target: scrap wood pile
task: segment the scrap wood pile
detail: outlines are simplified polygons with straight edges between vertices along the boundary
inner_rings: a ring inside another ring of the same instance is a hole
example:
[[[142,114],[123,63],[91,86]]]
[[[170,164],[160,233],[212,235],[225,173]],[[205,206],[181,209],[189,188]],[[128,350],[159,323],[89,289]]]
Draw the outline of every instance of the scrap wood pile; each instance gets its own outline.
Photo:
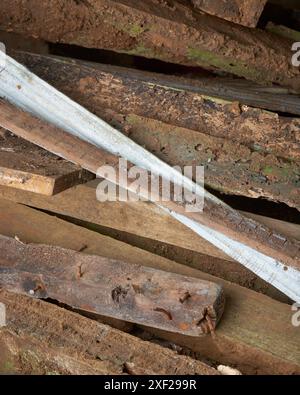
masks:
[[[300,68],[293,64],[292,44],[300,34],[300,9],[296,1],[183,0],[179,1],[89,0],[85,1],[55,0],[48,2],[29,0],[1,0],[0,40],[6,44],[7,53],[0,53],[0,373],[45,374],[185,374],[189,375],[250,374],[300,374],[300,335],[297,308],[300,301]],[[120,157],[127,160],[126,176],[133,169],[145,175],[146,183],[138,188],[125,181],[118,166]],[[159,182],[170,181],[171,200],[164,200],[161,188],[149,197],[148,189],[155,174]],[[107,201],[106,194],[116,190],[136,195],[138,199]],[[191,195],[179,203],[176,199],[175,188],[183,182]],[[204,194],[204,211],[185,210]],[[194,181],[198,166],[204,166],[204,187]],[[182,175],[173,166],[192,167],[191,179]],[[114,169],[116,177],[107,171],[108,165]],[[103,179],[107,189],[98,188]]]

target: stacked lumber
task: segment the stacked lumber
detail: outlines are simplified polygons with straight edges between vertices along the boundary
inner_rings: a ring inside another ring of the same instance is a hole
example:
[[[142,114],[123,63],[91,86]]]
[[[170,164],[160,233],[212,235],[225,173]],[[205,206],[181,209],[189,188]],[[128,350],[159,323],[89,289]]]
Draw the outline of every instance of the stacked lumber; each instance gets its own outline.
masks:
[[[5,59],[5,66],[0,71],[0,374],[77,375],[176,375],[264,374],[300,375],[300,340],[298,306],[300,291],[300,69],[292,65],[292,43],[300,37],[295,25],[298,5],[294,1],[178,0],[163,1],[107,0],[70,1],[2,0],[0,19],[0,40],[6,42],[8,57],[0,51],[0,62]],[[172,179],[176,166],[192,169],[187,185],[196,194],[179,202],[175,198],[177,178]],[[145,175],[146,183],[138,188],[121,180],[120,157],[127,159],[126,176],[133,182],[132,168]],[[203,212],[188,211],[184,205],[195,202],[200,190],[204,195]],[[153,174],[162,166],[157,194],[148,196]],[[161,182],[171,179],[169,200],[164,200]],[[205,174],[203,186],[195,183],[198,166],[203,166]],[[115,190],[122,196],[134,195],[135,199],[112,199]],[[115,171],[116,179],[104,169],[109,166]]]

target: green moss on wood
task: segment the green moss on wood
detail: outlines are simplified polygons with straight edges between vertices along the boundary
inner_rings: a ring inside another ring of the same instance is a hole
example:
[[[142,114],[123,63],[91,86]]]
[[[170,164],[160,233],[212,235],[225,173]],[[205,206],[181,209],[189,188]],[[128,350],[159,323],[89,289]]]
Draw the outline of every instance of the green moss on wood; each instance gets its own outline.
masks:
[[[221,56],[209,51],[191,47],[187,49],[187,58],[191,61],[195,62],[201,66],[213,66],[218,69],[241,76],[252,79],[257,80],[264,80],[263,72],[252,68],[249,68],[248,64],[237,62],[237,60]]]

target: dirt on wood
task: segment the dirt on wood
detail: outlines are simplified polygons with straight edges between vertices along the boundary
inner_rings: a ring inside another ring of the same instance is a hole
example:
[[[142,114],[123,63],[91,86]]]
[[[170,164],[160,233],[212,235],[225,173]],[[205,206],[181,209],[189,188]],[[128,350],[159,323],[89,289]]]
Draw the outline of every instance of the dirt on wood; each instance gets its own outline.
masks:
[[[144,2],[129,0],[116,1],[108,0],[91,0],[87,2],[63,0],[54,0],[50,2],[41,2],[37,0],[2,0],[0,20],[0,28],[53,42],[69,43],[92,48],[101,48],[192,66],[199,66],[214,70],[221,70],[265,84],[278,84],[300,92],[300,70],[291,64],[290,41],[269,33],[236,25],[209,15],[203,15],[191,9],[190,3],[155,0]]]
[[[114,126],[128,134],[130,138],[143,145],[171,165],[205,165],[207,186],[225,193],[255,197],[264,197],[274,201],[281,201],[293,207],[300,208],[299,173],[300,142],[299,119],[281,117],[274,113],[241,105],[237,102],[227,102],[195,93],[191,90],[178,87],[178,79],[170,77],[166,79],[159,75],[98,65],[90,66],[53,58],[19,53],[13,53],[14,57],[42,78],[73,99]]]
[[[1,256],[0,261],[0,286],[10,291],[44,299],[50,298],[85,311],[148,326],[195,336],[206,335],[214,331],[224,311],[225,300],[222,288],[217,284],[186,277],[137,265],[105,258],[85,255],[68,250],[53,246],[25,245],[13,239],[0,236],[0,243]]]
[[[0,134],[0,167],[13,169],[48,177],[59,177],[75,171],[80,171],[81,168],[39,147],[2,129],[2,138]]]
[[[6,305],[7,311],[7,329],[15,331],[22,336],[31,336],[35,339],[46,343],[48,347],[56,349],[60,348],[64,353],[72,355],[77,354],[97,368],[104,367],[115,374],[129,373],[126,368],[127,364],[131,364],[132,373],[139,374],[185,374],[189,375],[198,374],[218,374],[215,369],[201,362],[188,357],[178,355],[176,352],[142,340],[100,323],[51,304],[22,296],[9,293],[0,290],[0,301]]]
[[[256,26],[259,18],[267,1],[268,0],[231,0],[227,1],[219,0],[192,0],[192,2],[196,8],[208,13],[219,17],[245,26],[254,27]]]

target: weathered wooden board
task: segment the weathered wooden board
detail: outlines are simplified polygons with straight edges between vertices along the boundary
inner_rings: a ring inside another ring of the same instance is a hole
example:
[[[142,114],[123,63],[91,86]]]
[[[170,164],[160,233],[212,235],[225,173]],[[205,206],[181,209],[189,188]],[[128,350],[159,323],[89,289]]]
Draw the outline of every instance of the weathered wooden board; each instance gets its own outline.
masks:
[[[169,273],[102,257],[91,256],[58,247],[32,245],[25,245],[14,239],[0,236],[0,248],[1,252],[0,263],[0,287],[9,291],[44,299],[49,298],[81,310],[138,324],[193,336],[198,336],[210,333],[214,331],[223,313],[225,302],[224,295],[221,287],[213,283]]]
[[[288,295],[297,300],[297,290],[294,284],[288,286],[294,291],[290,294],[285,285],[287,275],[296,276],[290,278],[290,282],[295,283],[297,278],[299,266],[299,252],[300,244],[297,240],[289,239],[242,215],[221,202],[206,194],[203,212],[190,212],[185,209],[185,205],[176,201],[173,195],[169,200],[162,199],[161,191],[159,191],[156,198],[150,197],[163,208],[203,225],[229,237],[245,245],[245,248],[250,247],[254,248],[250,264],[256,267],[252,271],[260,273],[262,263],[255,260],[255,251],[266,255],[268,262],[262,265],[269,265],[271,260],[271,264],[274,268],[269,283],[279,281],[277,287]],[[53,152],[59,153],[62,157],[80,165],[100,176],[107,178],[107,170],[103,165],[111,165],[119,175],[120,168],[118,168],[119,158],[104,151],[30,115],[4,102],[1,102],[1,125],[20,136]],[[146,172],[148,179],[148,185],[139,187],[141,196],[148,201],[151,187],[151,175]],[[244,259],[241,252],[237,251],[232,256],[244,264]],[[124,178],[118,176],[116,180],[114,175],[113,182],[122,185]],[[130,183],[126,181],[126,189],[130,187]],[[132,193],[136,191],[133,185]],[[284,275],[283,271],[290,271]]]
[[[290,87],[296,91],[300,90],[300,72],[298,68],[293,67],[290,61],[290,42],[272,34],[236,25],[209,15],[202,15],[185,2],[159,2],[152,0],[145,2],[138,2],[134,0],[91,0],[87,2],[71,2],[67,0],[54,0],[50,3],[33,0],[2,0],[2,12],[0,18],[0,28],[40,38],[50,42],[61,42],[93,48],[101,48],[187,65],[222,70],[265,84],[272,83]]]
[[[6,292],[2,290],[0,294],[0,301],[5,304],[7,313],[7,329],[16,332],[21,336],[32,336],[40,342],[46,343],[50,347],[57,350],[59,349],[79,360],[83,359],[94,369],[105,369],[115,374],[130,373],[129,368],[136,374],[218,374],[216,370],[199,361],[177,354],[173,351],[129,335],[105,325],[45,302]]]
[[[72,164],[51,153],[36,146],[18,137],[3,132],[0,136],[0,185],[13,187],[19,189],[33,192],[49,196],[53,195],[77,184],[86,182],[96,177],[87,171],[78,166]]]
[[[238,24],[250,27],[256,27],[256,26],[267,1],[268,0],[201,0],[191,0],[196,8],[205,12]]]
[[[113,367],[111,361],[96,361],[92,360],[86,356],[84,357],[74,350],[69,350],[66,352],[60,347],[53,347],[48,345],[47,341],[41,341],[36,339],[33,334],[19,334],[17,330],[10,330],[3,327],[0,331],[0,374],[19,375],[98,375],[121,374],[120,369]]]
[[[216,332],[217,343],[205,337],[199,338],[195,341],[191,338],[173,338],[175,342],[187,346],[202,358],[212,358],[216,361],[240,368],[243,373],[255,374],[294,373],[299,372],[300,367],[299,330],[291,325],[292,312],[291,306],[283,304],[257,293],[224,280],[169,260],[159,256],[72,224],[34,209],[7,201],[0,200],[1,206],[6,209],[1,211],[0,230],[10,237],[16,235],[24,242],[33,242],[57,245],[90,254],[103,255],[109,258],[118,259],[128,256],[132,263],[143,261],[144,265],[158,269],[215,282],[223,285],[228,307]],[[26,323],[20,324],[20,316],[16,325],[28,328],[29,333],[31,326]],[[203,256],[199,255],[197,262],[200,269]],[[162,333],[166,340],[170,337],[170,333]],[[155,248],[156,253],[161,253],[164,249]],[[255,281],[248,278],[250,283],[255,287]],[[31,306],[36,300],[28,300]],[[227,264],[223,260],[223,266]]]
[[[55,216],[51,216],[36,210],[4,199],[0,199],[0,234],[10,237],[16,237],[26,243],[34,243],[54,245],[93,255],[99,255],[112,259],[124,261],[134,264],[138,264],[142,262],[144,266],[156,267],[164,269],[165,264],[168,271],[172,263],[176,266],[176,262],[187,265],[229,281],[252,289],[265,294],[279,301],[289,303],[288,299],[277,290],[237,263],[207,255],[174,245],[164,243],[135,235],[85,223],[81,223],[81,226],[77,226],[60,219]],[[290,231],[291,235],[300,238],[300,231],[299,226],[290,224],[280,221],[271,220],[270,226],[281,230]],[[163,229],[168,233],[167,224],[162,222]],[[94,231],[90,231],[82,226],[90,226]],[[112,237],[122,238],[125,242],[116,240]],[[105,233],[111,236],[105,236],[95,231]],[[201,245],[204,241],[200,239],[197,245]]]
[[[300,194],[298,186],[299,161],[289,160],[298,158],[300,152],[298,134],[299,123],[297,119],[288,120],[257,109],[251,109],[237,114],[238,103],[218,102],[188,90],[178,90],[178,80],[158,78],[155,74],[142,73],[104,66],[92,67],[58,59],[18,53],[16,57],[56,87],[125,133],[129,133],[130,137],[151,150],[171,165],[205,165],[206,185],[224,192],[251,197],[264,197],[274,201],[281,201],[293,207],[299,207]]]
[[[222,252],[175,220],[152,204],[144,202],[108,202],[102,203],[97,201],[96,194],[98,182],[93,181],[63,192],[51,198],[40,196],[32,193],[20,191],[13,188],[0,187],[0,196],[3,198],[72,218],[87,222],[84,225],[96,230],[101,230],[118,238],[122,238],[121,232],[125,232],[127,240],[132,240],[133,244],[141,247],[145,244],[145,248],[151,251],[160,250],[173,259],[181,259],[171,252],[174,246],[185,249],[191,258],[182,260],[197,267],[201,266],[202,270],[222,275],[223,277],[246,286],[253,286],[260,291],[268,292],[269,286],[259,280],[257,276],[250,273]],[[204,259],[202,265],[193,253],[201,254]],[[204,256],[210,256],[218,259],[213,261]]]
[[[188,129],[178,127],[151,119],[135,115],[119,116],[110,111],[107,115],[112,117],[117,128],[124,131],[130,138],[167,163],[172,166],[180,166],[181,170],[186,166],[191,166],[195,175],[197,166],[204,166],[206,186],[223,193],[246,196],[253,198],[265,198],[272,201],[285,203],[300,210],[300,191],[298,186],[300,166],[298,162],[288,162],[273,155],[253,151],[243,145]]]
[[[219,100],[211,96],[217,96],[216,92],[228,91],[227,86],[220,88],[221,83],[212,82],[212,93],[204,89],[205,82],[184,79],[117,67],[71,61],[67,59],[36,55],[18,52],[13,52],[12,56],[19,62],[23,64],[40,77],[71,98],[92,112],[110,122],[114,120],[114,113],[127,115],[133,114],[167,123],[175,127],[181,127],[216,137],[226,138],[235,143],[246,145],[253,155],[260,153],[265,155],[274,154],[277,158],[300,159],[299,137],[300,121],[296,118],[281,117],[277,114],[246,106],[243,101],[235,97],[237,88],[233,91],[229,101]],[[235,151],[229,153],[239,162],[239,158]],[[258,90],[255,95],[260,98],[262,90]],[[300,100],[292,96],[299,106]],[[109,117],[108,109],[113,112]],[[240,84],[235,81],[235,86]]]
[[[266,27],[266,30],[278,35],[284,37],[293,41],[294,42],[299,42],[300,40],[300,32],[296,30],[294,30],[283,25],[277,25],[271,22],[269,22]]]

